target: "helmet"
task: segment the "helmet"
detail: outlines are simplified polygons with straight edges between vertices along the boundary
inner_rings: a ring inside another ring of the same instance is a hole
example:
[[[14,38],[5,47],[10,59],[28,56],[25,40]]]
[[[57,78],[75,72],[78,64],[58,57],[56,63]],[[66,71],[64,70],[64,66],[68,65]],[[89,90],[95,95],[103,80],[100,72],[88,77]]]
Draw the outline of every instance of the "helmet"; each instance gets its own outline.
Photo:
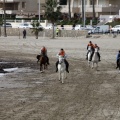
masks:
[[[97,44],[94,45],[97,46]]]
[[[63,51],[63,48],[60,49]]]
[[[120,49],[119,52],[120,54]]]
[[[92,43],[90,40],[89,43]]]

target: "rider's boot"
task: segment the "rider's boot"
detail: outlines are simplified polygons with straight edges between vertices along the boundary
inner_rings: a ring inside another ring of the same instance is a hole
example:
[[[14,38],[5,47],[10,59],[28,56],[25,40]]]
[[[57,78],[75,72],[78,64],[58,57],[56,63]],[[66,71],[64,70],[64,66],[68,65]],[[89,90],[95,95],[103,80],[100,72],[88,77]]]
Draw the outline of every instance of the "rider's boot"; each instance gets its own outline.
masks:
[[[47,64],[50,65],[48,56],[47,59]]]
[[[68,66],[69,68],[69,64],[66,60],[65,58],[66,69],[66,73],[67,71],[69,74]]]
[[[69,74],[68,66],[66,66],[66,70]]]
[[[116,63],[117,63],[117,65],[116,70],[118,67],[118,59]]]
[[[87,51],[86,60],[88,60],[88,53]]]
[[[99,61],[101,61],[100,58],[100,54],[98,52]]]
[[[58,72],[58,60],[56,63],[56,72]]]

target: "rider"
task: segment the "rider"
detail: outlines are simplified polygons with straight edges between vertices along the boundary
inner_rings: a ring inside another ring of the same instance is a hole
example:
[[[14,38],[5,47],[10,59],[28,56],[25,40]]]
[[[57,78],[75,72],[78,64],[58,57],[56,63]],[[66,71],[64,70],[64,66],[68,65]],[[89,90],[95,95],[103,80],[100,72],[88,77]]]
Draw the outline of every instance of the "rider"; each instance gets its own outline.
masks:
[[[90,40],[87,46],[87,51],[90,45],[91,46],[92,52],[90,59],[91,57],[90,61],[91,60],[94,52],[94,46],[92,42]],[[88,59],[88,55],[89,51],[88,50],[86,57],[87,61]]]
[[[66,56],[64,49],[61,48],[59,53],[57,54],[59,55],[63,57],[64,57],[64,60],[66,65],[66,70],[69,74],[68,66],[69,68],[69,64],[67,60],[66,59],[65,60]],[[58,70],[58,66],[57,68],[59,61],[57,61],[56,64],[56,73]]]
[[[96,43],[94,46],[94,50],[95,48],[99,48],[97,49],[100,50],[100,48]],[[98,51],[99,62],[100,60],[101,62],[100,58],[100,55]]]
[[[47,59],[47,63],[49,66],[49,59],[47,55],[47,50],[45,46],[42,46],[40,55],[45,56]]]
[[[116,70],[118,68],[118,64],[120,57],[120,50],[119,50],[117,55],[116,62],[117,65]]]

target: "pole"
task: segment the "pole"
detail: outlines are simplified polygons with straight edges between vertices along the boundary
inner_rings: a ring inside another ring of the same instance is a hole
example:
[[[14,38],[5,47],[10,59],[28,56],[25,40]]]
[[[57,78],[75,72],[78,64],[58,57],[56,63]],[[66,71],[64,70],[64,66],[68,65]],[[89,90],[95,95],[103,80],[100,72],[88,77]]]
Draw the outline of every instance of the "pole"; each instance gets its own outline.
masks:
[[[40,0],[39,1],[39,24],[40,22]]]
[[[84,24],[84,0],[82,0],[82,24]]]
[[[6,11],[5,4],[5,0],[4,0],[3,4],[4,14],[4,37],[7,37],[6,30]]]
[[[85,8],[86,2],[85,1],[87,0],[84,0],[84,28],[85,26],[85,20],[86,22],[85,13]]]

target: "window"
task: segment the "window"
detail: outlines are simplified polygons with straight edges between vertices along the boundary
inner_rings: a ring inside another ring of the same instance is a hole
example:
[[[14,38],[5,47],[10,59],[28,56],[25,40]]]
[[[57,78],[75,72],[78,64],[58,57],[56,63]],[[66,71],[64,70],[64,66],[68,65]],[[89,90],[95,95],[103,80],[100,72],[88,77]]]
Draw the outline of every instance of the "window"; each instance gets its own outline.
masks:
[[[59,0],[61,6],[62,5],[67,5],[67,0]]]
[[[22,8],[25,8],[25,2],[22,2]]]

